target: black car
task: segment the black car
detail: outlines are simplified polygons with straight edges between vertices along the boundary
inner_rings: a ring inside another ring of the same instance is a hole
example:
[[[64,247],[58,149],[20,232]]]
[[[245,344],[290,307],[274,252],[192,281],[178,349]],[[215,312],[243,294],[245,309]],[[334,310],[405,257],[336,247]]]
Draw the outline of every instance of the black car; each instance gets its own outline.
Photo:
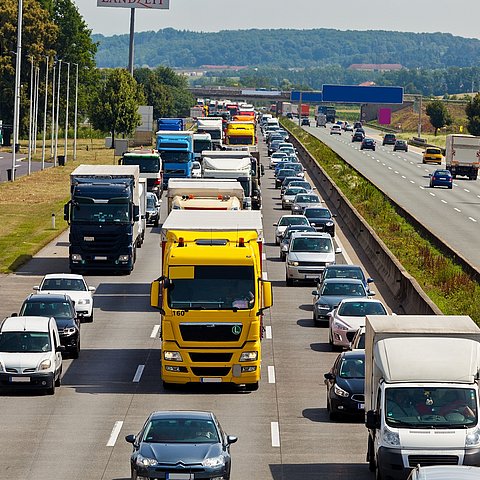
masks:
[[[307,217],[310,223],[317,231],[329,233],[333,238],[335,235],[335,224],[333,220],[334,214],[333,216],[328,208],[316,207],[306,207],[303,212],[303,215]]]
[[[384,135],[382,143],[383,147],[385,145],[395,145],[396,139],[396,138],[395,134],[388,133]]]
[[[361,150],[368,149],[375,151],[376,147],[376,141],[370,138],[364,138],[362,141],[360,148]]]
[[[207,479],[221,478],[226,480],[230,479],[231,464],[230,445],[237,441],[237,437],[226,435],[212,412],[194,411],[159,411],[151,413],[138,435],[126,435],[125,440],[133,445],[133,452],[130,459],[131,479],[155,479],[184,478]]]
[[[285,178],[289,177],[293,177],[296,179],[300,178],[296,175],[296,171],[292,169],[285,168],[280,170],[279,170],[277,175],[275,178],[275,188],[277,189],[281,187]]]
[[[393,151],[397,151],[402,150],[406,152],[408,152],[408,143],[404,140],[396,140],[393,149]]]
[[[365,134],[357,131],[358,132],[354,132],[354,133],[352,136],[352,142],[362,142],[365,137]]]
[[[279,139],[275,139],[268,143],[268,156],[270,156],[279,149],[279,145],[284,142],[284,141],[283,137]]]
[[[358,279],[362,281],[368,293],[369,291],[369,284],[375,281],[369,277],[367,278],[361,266],[348,264],[336,264],[327,266],[322,273],[322,275],[319,280],[318,287],[319,290],[324,279],[331,278],[347,278]]]
[[[364,415],[365,405],[365,396],[364,392],[365,376],[365,352],[359,351],[347,351],[340,354],[335,361],[333,366],[329,373],[324,374],[324,380],[327,390],[327,408],[331,420],[336,420],[339,416],[352,415]]]
[[[310,119],[307,117],[302,117],[301,122],[301,126],[310,126]]]
[[[156,195],[150,192],[147,192],[146,201],[146,224],[153,224],[156,228],[159,224],[160,212],[160,204],[158,199]]]
[[[19,315],[22,316],[36,316],[53,317],[55,319],[59,333],[61,345],[65,347],[66,352],[70,354],[73,358],[78,358],[80,351],[80,321],[76,314],[74,304],[68,295],[62,294],[32,294],[27,297],[22,306]]]

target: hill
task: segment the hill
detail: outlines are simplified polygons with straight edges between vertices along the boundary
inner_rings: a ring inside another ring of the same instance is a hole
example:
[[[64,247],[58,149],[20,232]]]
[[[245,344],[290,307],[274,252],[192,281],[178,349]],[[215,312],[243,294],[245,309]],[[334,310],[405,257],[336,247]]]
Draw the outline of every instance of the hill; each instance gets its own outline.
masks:
[[[135,33],[135,65],[154,67],[161,65],[173,67],[188,68],[210,65],[277,66],[283,68],[311,67],[336,64],[345,68],[352,64],[365,63],[381,64],[398,63],[407,68],[438,68],[478,66],[480,62],[480,40],[460,37],[445,33],[421,33],[378,31],[345,31],[330,29],[299,30],[287,29],[219,31],[211,33],[184,31],[168,28],[164,30]],[[98,42],[97,67],[122,67],[128,63],[128,52],[129,34],[106,37],[98,34],[92,36],[93,42]]]

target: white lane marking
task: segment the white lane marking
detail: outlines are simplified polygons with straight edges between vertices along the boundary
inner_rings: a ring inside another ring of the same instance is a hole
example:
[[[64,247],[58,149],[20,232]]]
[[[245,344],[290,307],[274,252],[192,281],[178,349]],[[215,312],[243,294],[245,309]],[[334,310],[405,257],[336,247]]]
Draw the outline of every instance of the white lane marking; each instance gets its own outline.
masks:
[[[410,180],[410,183],[414,184],[416,183],[412,180]]]
[[[399,174],[399,172],[398,171],[394,171],[395,174]]]
[[[262,260],[264,260],[265,262],[266,258],[266,254],[264,253],[262,253]]]
[[[386,166],[386,164],[382,162],[382,166]]]
[[[480,198],[480,195],[477,195],[478,198]]]
[[[414,165],[413,164],[415,163],[411,161],[410,160],[410,164]]]
[[[377,163],[380,163],[380,160],[378,159],[376,159]]]
[[[458,186],[458,184],[454,183],[453,184],[454,186]]]
[[[121,429],[123,425],[123,421],[116,421],[114,425],[110,436],[108,441],[106,445],[108,447],[113,447],[115,444]]]
[[[402,175],[401,178],[406,179],[406,176]]]
[[[441,201],[442,203],[447,204],[448,202],[442,199]]]
[[[423,190],[424,189],[426,188],[422,186],[419,186],[419,188]]]
[[[156,338],[158,335],[160,327],[159,323],[158,325],[154,325],[154,326],[151,333],[150,338]]]
[[[470,193],[470,190],[466,189],[464,189],[465,192]]]
[[[132,381],[134,383],[139,383],[145,367],[146,366],[141,364],[139,365],[138,366],[136,372]]]
[[[434,193],[430,192],[429,193],[430,195],[434,197],[436,196]]]
[[[461,210],[455,207],[454,206],[454,210],[460,213],[461,213]]]
[[[387,167],[389,168],[387,169],[392,170],[392,167],[390,166]]]
[[[343,257],[344,255],[345,260],[349,265],[353,264],[352,260],[351,259],[347,253],[343,245],[338,237],[337,238],[336,236],[335,241],[340,249],[341,247],[342,253]]]
[[[476,223],[477,221],[477,220],[471,217],[468,217],[471,221]]]
[[[268,382],[272,384],[275,383],[275,367],[273,366],[268,366]]]
[[[265,326],[265,335],[266,339],[272,339],[272,327],[270,326]]]
[[[280,441],[279,426],[278,422],[271,422],[271,437],[272,447],[280,447]]]
[[[422,168],[421,165],[417,165],[417,168]]]
[[[262,279],[264,280],[268,280],[268,275],[266,271],[263,271],[262,274]]]

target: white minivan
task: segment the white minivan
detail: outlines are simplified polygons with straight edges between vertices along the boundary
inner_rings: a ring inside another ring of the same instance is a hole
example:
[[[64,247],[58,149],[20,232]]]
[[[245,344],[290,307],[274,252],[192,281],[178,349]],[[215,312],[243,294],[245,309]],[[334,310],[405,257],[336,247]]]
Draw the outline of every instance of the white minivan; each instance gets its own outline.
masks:
[[[62,370],[62,353],[64,347],[60,345],[60,338],[54,317],[28,316],[12,316],[4,319],[0,324],[0,388],[42,389],[48,394],[55,394],[55,387],[60,386]]]

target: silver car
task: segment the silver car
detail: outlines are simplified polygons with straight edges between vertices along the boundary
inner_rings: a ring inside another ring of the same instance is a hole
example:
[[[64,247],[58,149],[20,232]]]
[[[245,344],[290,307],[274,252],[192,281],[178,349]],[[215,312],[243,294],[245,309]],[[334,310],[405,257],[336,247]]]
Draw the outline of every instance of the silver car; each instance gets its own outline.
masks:
[[[272,225],[276,227],[275,232],[275,244],[279,245],[282,236],[286,229],[290,225],[299,225],[310,226],[310,224],[306,218],[306,217],[299,215],[283,215],[278,222]]]
[[[308,207],[315,207],[321,205],[321,200],[318,195],[306,192],[307,193],[298,193],[295,197],[291,205],[292,214],[303,214],[304,209]]]
[[[287,188],[282,196],[282,209],[290,209],[292,204],[294,201],[298,194],[307,193],[306,189],[302,187],[290,187],[288,188]]]
[[[309,280],[314,281],[318,279],[325,267],[335,263],[335,255],[341,253],[341,248],[335,249],[331,236],[326,233],[300,232],[292,235],[288,252],[286,258],[286,282],[290,287],[297,280]]]

